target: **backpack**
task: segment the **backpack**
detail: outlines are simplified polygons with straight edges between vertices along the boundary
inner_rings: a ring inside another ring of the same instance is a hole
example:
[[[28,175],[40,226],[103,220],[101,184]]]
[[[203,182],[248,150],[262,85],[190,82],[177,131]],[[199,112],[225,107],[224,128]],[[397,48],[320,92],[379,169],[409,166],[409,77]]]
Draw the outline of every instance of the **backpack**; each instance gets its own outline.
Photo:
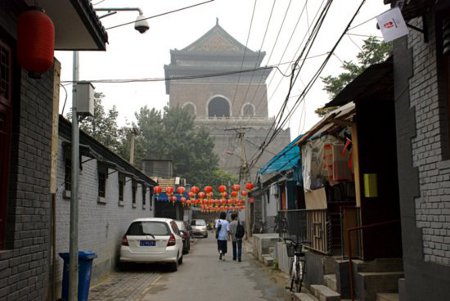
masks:
[[[239,239],[243,237],[245,233],[245,230],[243,225],[238,221],[238,223],[236,229],[235,237]]]
[[[219,220],[219,223],[216,229],[216,239],[218,239],[219,233],[221,229],[222,225]]]

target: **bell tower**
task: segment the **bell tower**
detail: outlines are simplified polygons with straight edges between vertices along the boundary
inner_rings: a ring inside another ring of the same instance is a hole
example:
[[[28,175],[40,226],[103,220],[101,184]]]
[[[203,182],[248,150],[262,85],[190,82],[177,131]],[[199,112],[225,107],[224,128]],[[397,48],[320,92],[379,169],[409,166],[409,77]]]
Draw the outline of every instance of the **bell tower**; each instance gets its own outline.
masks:
[[[169,105],[185,107],[196,116],[196,124],[204,125],[210,130],[210,134],[215,140],[215,150],[220,159],[220,167],[232,173],[238,173],[242,165],[242,153],[241,148],[245,147],[246,157],[250,158],[258,149],[270,130],[274,120],[268,117],[267,85],[266,80],[272,70],[267,67],[260,67],[266,52],[255,52],[244,46],[229,34],[216,22],[215,26],[194,42],[181,50],[170,50],[171,63],[164,66],[166,81],[166,92],[169,96]],[[289,128],[280,132],[275,141],[267,148],[270,152],[262,156],[258,166],[269,160],[274,154],[279,151],[290,142]],[[229,131],[233,129],[245,129],[245,145],[243,145],[235,131]],[[250,171],[250,176],[256,174],[257,167]]]

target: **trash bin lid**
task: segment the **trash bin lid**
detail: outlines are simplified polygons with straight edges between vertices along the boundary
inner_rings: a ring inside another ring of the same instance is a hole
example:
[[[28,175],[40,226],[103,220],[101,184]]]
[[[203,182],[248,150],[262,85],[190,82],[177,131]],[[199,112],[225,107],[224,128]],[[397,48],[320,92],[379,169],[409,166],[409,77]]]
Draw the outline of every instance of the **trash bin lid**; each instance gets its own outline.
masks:
[[[97,257],[96,253],[92,251],[79,251],[78,254],[78,258],[84,260],[89,260],[93,259]],[[70,253],[68,252],[60,252],[59,255],[62,259],[67,260],[69,259],[70,255]]]

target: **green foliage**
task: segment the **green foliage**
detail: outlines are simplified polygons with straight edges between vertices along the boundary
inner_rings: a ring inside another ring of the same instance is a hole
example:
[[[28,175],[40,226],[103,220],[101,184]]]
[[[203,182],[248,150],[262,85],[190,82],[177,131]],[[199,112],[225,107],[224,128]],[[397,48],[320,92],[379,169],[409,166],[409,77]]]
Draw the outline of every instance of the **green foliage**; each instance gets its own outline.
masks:
[[[115,106],[106,113],[104,108],[102,104],[102,100],[105,96],[102,92],[94,94],[94,116],[85,118],[79,123],[80,129],[91,136],[114,152],[118,151],[119,145],[120,147],[119,138],[120,134],[117,125],[118,112]],[[67,115],[67,119],[71,120],[72,116],[71,111]]]
[[[136,139],[136,146],[135,150],[136,158],[136,165],[141,166],[140,162],[144,159],[162,160],[160,159],[172,160],[175,175],[186,178],[189,184],[202,186],[206,184],[209,185],[218,167],[218,158],[214,151],[214,143],[208,132],[205,128],[199,128],[194,125],[195,117],[186,110],[180,107],[170,107],[165,106],[162,114],[158,111],[144,107],[136,114],[137,124],[140,134]],[[124,142],[124,149],[128,148]]]
[[[342,68],[346,71],[335,77],[329,76],[321,78],[323,83],[325,84],[324,90],[328,93],[331,100],[349,83],[359,75],[367,68],[371,65],[379,63],[385,60],[392,52],[392,44],[379,41],[376,37],[372,36],[365,40],[361,51],[357,56],[358,64],[351,61],[344,61]],[[318,114],[324,112],[317,112]]]

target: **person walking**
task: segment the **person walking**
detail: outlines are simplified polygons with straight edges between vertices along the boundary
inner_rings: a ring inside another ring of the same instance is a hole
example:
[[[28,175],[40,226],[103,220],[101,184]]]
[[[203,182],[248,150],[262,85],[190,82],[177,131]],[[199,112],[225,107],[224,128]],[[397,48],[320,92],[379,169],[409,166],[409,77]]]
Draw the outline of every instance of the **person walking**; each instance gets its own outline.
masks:
[[[219,260],[225,260],[224,256],[227,252],[227,242],[229,234],[230,229],[229,228],[229,223],[226,219],[226,213],[221,211],[219,219],[216,222],[215,226],[217,243],[219,255]]]
[[[241,262],[242,254],[242,240],[245,232],[242,223],[239,221],[237,213],[232,213],[231,218],[231,222],[229,227],[230,229],[230,235],[232,239],[232,243],[233,259],[234,261],[238,260],[238,262]]]

